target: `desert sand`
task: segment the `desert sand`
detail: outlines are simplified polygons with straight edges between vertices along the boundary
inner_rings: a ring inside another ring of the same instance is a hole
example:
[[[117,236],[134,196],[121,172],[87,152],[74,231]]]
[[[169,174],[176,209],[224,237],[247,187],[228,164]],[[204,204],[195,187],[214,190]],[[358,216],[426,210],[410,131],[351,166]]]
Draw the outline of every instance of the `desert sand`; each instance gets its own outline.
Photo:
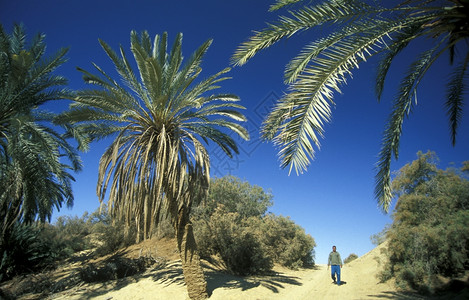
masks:
[[[347,282],[341,286],[333,285],[327,265],[317,265],[312,269],[291,270],[283,268],[275,268],[273,274],[268,276],[261,276],[239,277],[222,272],[209,264],[205,264],[205,274],[211,299],[240,299],[244,300],[277,299],[297,300],[306,299],[426,299],[413,293],[398,291],[392,282],[380,283],[376,276],[382,266],[384,244],[346,265],[342,268],[342,281]],[[186,287],[184,283],[180,263],[176,260],[172,260],[162,269],[149,270],[143,274],[118,280],[97,284],[88,284],[79,286],[52,296],[48,299],[101,299],[105,300],[152,299],[188,299]]]

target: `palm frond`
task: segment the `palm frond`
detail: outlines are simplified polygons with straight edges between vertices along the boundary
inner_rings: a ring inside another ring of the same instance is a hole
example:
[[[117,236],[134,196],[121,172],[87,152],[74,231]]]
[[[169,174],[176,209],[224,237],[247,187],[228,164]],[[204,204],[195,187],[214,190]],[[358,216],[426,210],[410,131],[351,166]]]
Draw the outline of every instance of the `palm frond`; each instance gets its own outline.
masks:
[[[184,67],[182,68],[181,73],[183,78],[187,78],[192,76],[196,73],[199,73],[201,62],[202,64],[202,59],[207,52],[213,41],[214,40],[210,39],[205,42],[198,48],[196,50],[185,63]]]
[[[181,49],[182,45],[182,40],[183,36],[180,32],[176,37],[170,52],[169,57],[168,63],[164,71],[165,81],[170,82],[174,82],[176,75],[180,68],[182,61],[183,58]],[[164,91],[171,97],[172,95],[169,89],[168,91]],[[170,87],[169,85],[168,88]]]
[[[300,31],[330,22],[333,23],[340,23],[352,19],[358,19],[368,15],[375,15],[386,10],[379,7],[374,7],[360,1],[346,1],[346,3],[339,1],[323,2],[311,8],[307,7],[291,13],[291,17],[281,17],[277,24],[271,24],[266,28],[260,31],[255,32],[253,36],[247,41],[241,44],[237,49],[232,58],[232,65],[243,65],[258,52],[269,47],[284,38],[290,37]]]
[[[377,72],[375,84],[375,91],[379,102],[384,88],[385,80],[387,76],[390,66],[394,59],[409,43],[412,40],[418,35],[421,30],[421,26],[426,22],[426,20],[418,22],[416,20],[405,27],[398,33],[394,37],[392,44],[386,47],[385,51],[383,51],[383,56],[380,60],[377,68]]]
[[[12,54],[18,54],[24,49],[26,38],[26,36],[23,24],[15,24],[12,34],[10,38],[10,50]]]
[[[439,45],[422,53],[416,61],[411,65],[407,75],[400,84],[400,90],[395,102],[387,125],[384,131],[382,145],[377,166],[377,174],[375,178],[376,182],[375,189],[375,196],[384,212],[388,212],[392,200],[391,177],[391,162],[393,155],[397,160],[399,156],[399,146],[404,118],[411,112],[413,100],[416,95],[418,86],[422,78],[435,59],[435,53],[439,46]]]
[[[302,0],[277,0],[276,2],[269,7],[269,11],[274,11],[278,10],[287,6],[290,6],[299,2],[304,1]]]
[[[382,20],[378,20],[372,23],[358,23],[343,30],[344,34],[341,40],[336,34],[330,39],[324,39],[330,42],[321,52],[321,57],[315,57],[310,63],[311,67],[307,67],[291,85],[291,90],[279,103],[265,121],[262,129],[264,138],[271,138],[277,134],[273,142],[281,147],[279,154],[282,168],[290,165],[290,173],[293,166],[297,174],[301,173],[306,170],[310,160],[314,158],[314,149],[311,144],[311,140],[316,147],[320,147],[319,139],[323,134],[323,123],[329,121],[331,116],[331,110],[329,102],[333,104],[333,91],[340,92],[340,85],[345,83],[347,75],[351,75],[351,70],[356,67],[368,57],[380,51],[385,46],[384,39],[397,30],[402,26],[402,22],[398,22]],[[367,35],[348,34],[349,31],[355,32],[361,32],[364,27],[368,27]]]
[[[451,76],[447,88],[447,100],[446,102],[447,114],[449,118],[451,137],[451,139],[453,146],[456,144],[456,136],[458,128],[462,118],[463,112],[464,100],[463,96],[465,92],[467,92],[468,87],[466,83],[468,80],[468,73],[467,73],[469,61],[469,52],[465,58],[463,62],[457,67]]]
[[[33,39],[31,46],[29,50],[35,62],[39,62],[45,53],[46,47],[44,41],[46,36],[44,34],[38,33]]]
[[[324,38],[314,40],[304,47],[297,56],[290,61],[285,70],[285,81],[289,86],[288,93],[281,98],[263,123],[262,134],[264,138],[271,140],[280,147],[279,152],[282,167],[290,166],[290,173],[294,166],[297,173],[303,172],[314,157],[314,145],[319,148],[319,140],[324,132],[323,125],[330,120],[334,92],[340,92],[340,86],[346,82],[347,76],[365,60],[378,53],[385,53],[379,63],[375,89],[379,101],[383,92],[384,85],[390,66],[400,52],[412,42],[421,37],[431,37],[435,42],[436,46],[419,57],[418,61],[411,65],[410,71],[401,83],[399,95],[395,101],[393,110],[385,130],[376,179],[375,194],[383,210],[388,211],[391,196],[390,183],[390,164],[392,157],[398,158],[399,141],[404,117],[408,115],[412,107],[412,100],[423,77],[434,61],[444,53],[449,52],[452,63],[457,43],[467,40],[467,4],[459,2],[443,7],[435,1],[406,1],[389,8],[365,1],[331,1],[312,6],[305,6],[301,9],[291,12],[289,16],[280,16],[277,22],[269,25],[264,29],[254,33],[250,39],[239,46],[232,58],[233,65],[243,65],[258,52],[285,38],[307,29],[316,28],[320,25],[333,24],[332,33]],[[453,94],[448,93],[447,107],[451,125],[453,142],[462,111],[461,89],[465,89],[463,82],[466,72],[459,67],[453,75],[450,85]],[[277,0],[269,9],[276,10],[301,2],[296,0]],[[442,46],[444,41],[448,42],[447,47]]]
[[[217,73],[202,81],[188,90],[184,92],[176,94],[179,95],[173,99],[171,99],[165,104],[167,105],[165,109],[167,111],[180,111],[180,109],[184,108],[188,105],[200,106],[202,103],[193,102],[195,98],[196,99],[202,94],[207,92],[219,88],[215,84],[222,81],[229,79],[228,77],[220,77],[220,76],[229,72],[231,68],[226,68],[221,71]]]

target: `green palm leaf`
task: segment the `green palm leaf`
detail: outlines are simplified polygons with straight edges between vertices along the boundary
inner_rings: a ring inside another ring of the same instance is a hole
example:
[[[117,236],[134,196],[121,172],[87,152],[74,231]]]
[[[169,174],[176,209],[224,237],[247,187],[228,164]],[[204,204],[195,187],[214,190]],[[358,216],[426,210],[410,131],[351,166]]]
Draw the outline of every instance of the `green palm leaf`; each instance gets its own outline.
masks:
[[[0,238],[0,249],[13,225],[18,222],[50,221],[53,209],[60,209],[64,203],[68,206],[73,205],[73,197],[71,183],[74,179],[69,172],[81,170],[81,162],[75,149],[68,143],[67,138],[72,137],[57,132],[54,126],[55,114],[41,110],[41,105],[52,100],[70,99],[74,93],[62,87],[67,84],[66,78],[52,73],[66,60],[67,49],[61,49],[55,54],[47,58],[43,56],[45,52],[44,35],[38,34],[27,47],[25,31],[22,25],[15,25],[11,35],[7,34],[0,25],[0,190],[0,215],[2,222]],[[66,159],[70,163],[63,163]],[[80,137],[78,132],[75,136]]]
[[[463,113],[464,101],[463,95],[467,92],[468,88],[467,84],[468,78],[469,52],[464,61],[456,68],[449,81],[447,89],[447,99],[446,103],[447,113],[450,121],[451,137],[452,144],[455,145],[456,143],[456,138],[457,130],[461,121]]]
[[[396,56],[412,42],[422,37],[431,37],[435,42],[435,48],[429,52],[432,56],[426,60],[425,54],[409,69],[416,74],[409,74],[401,84],[400,95],[396,101],[388,124],[385,130],[376,179],[375,194],[381,207],[387,212],[391,200],[390,181],[390,165],[393,154],[397,159],[403,117],[408,114],[411,104],[411,99],[424,75],[436,59],[448,51],[453,62],[456,47],[469,38],[467,21],[468,1],[449,1],[446,7],[435,1],[405,1],[390,8],[373,3],[362,1],[339,1],[331,0],[312,6],[306,5],[287,16],[280,16],[277,22],[259,31],[239,46],[232,59],[234,65],[243,65],[258,52],[273,45],[280,40],[305,30],[319,28],[327,24],[331,25],[331,34],[308,43],[287,65],[285,72],[285,81],[288,85],[288,92],[276,105],[263,123],[262,132],[264,138],[271,140],[279,147],[279,154],[282,167],[290,166],[290,172],[294,168],[297,174],[304,172],[314,157],[315,151],[314,146],[320,148],[319,140],[324,134],[323,125],[331,119],[331,106],[335,105],[333,100],[334,92],[340,92],[340,88],[354,68],[375,54],[383,54],[379,63],[375,89],[379,100],[382,94],[386,77],[390,67]],[[456,129],[462,112],[461,99],[465,72],[458,68],[449,86],[453,92],[448,94],[447,106],[454,139]],[[278,0],[269,9],[276,10],[301,2],[294,0]],[[460,48],[467,54],[467,48]],[[467,67],[467,61],[462,64]],[[442,47],[444,41],[447,45]]]

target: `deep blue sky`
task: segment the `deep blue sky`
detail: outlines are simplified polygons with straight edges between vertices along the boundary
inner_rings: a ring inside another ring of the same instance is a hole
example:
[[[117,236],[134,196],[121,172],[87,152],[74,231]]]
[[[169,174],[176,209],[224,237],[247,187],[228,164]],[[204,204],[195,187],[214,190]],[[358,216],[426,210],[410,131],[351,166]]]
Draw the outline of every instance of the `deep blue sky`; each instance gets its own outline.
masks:
[[[258,55],[245,66],[234,68],[230,74],[234,79],[223,82],[220,91],[234,93],[241,97],[243,105],[247,107],[248,125],[252,139],[241,144],[241,155],[232,161],[220,155],[220,151],[212,151],[212,176],[234,175],[271,191],[274,196],[274,206],[269,210],[276,214],[289,216],[316,239],[316,263],[326,263],[331,246],[335,244],[344,259],[351,253],[361,256],[373,248],[369,236],[381,231],[392,219],[380,211],[373,196],[375,165],[380,147],[381,138],[396,85],[405,71],[403,62],[415,52],[411,46],[392,69],[381,104],[377,102],[373,92],[374,68],[377,62],[373,59],[356,70],[341,94],[337,94],[332,122],[325,126],[325,139],[307,173],[299,176],[280,169],[276,150],[271,143],[260,142],[258,130],[264,116],[274,102],[286,89],[282,79],[285,65],[315,33],[305,32],[298,36],[281,42]],[[24,22],[30,40],[33,35],[39,32],[45,33],[49,55],[62,47],[71,47],[68,55],[69,61],[56,71],[69,79],[69,89],[85,88],[80,73],[74,68],[79,67],[92,70],[91,61],[96,63],[112,74],[111,63],[98,43],[99,37],[116,49],[121,44],[130,56],[130,30],[147,30],[151,36],[167,31],[171,42],[177,32],[184,32],[183,53],[188,56],[208,38],[215,40],[205,58],[201,77],[209,76],[226,67],[236,47],[250,36],[252,31],[264,28],[266,22],[275,21],[277,13],[268,13],[268,7],[274,0],[237,0],[161,1],[139,0],[126,1],[0,0],[0,22],[9,33],[14,23]],[[440,168],[446,168],[453,161],[458,168],[461,162],[468,159],[469,142],[467,132],[469,121],[467,110],[460,128],[456,147],[451,146],[448,125],[443,104],[448,73],[448,58],[443,57],[421,84],[416,108],[410,118],[405,121],[399,160],[393,163],[392,169],[396,170],[415,159],[417,151],[434,150],[440,158]],[[95,192],[99,159],[107,143],[103,142],[92,146],[90,151],[82,155],[84,170],[75,176],[76,181],[74,185],[75,203],[73,210],[64,208],[53,216],[68,215],[81,215],[86,211],[94,211],[99,205]],[[59,112],[65,106],[54,104],[53,109]]]

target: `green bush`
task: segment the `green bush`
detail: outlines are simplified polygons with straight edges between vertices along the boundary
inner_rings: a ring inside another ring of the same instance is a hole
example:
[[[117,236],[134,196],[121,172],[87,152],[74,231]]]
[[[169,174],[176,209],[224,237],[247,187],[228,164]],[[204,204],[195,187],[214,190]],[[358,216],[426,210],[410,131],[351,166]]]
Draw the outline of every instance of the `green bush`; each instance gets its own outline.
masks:
[[[352,261],[358,258],[358,255],[353,253],[351,253],[348,257],[344,259],[344,264],[350,263]]]
[[[192,209],[193,216],[198,219],[205,217],[209,217],[216,209],[219,205],[223,205],[225,211],[238,213],[240,218],[256,217],[260,217],[264,216],[270,206],[272,206],[272,201],[273,195],[269,192],[264,191],[261,187],[249,184],[249,183],[233,176],[226,176],[224,177],[211,180],[209,192],[208,196],[199,206]]]
[[[41,269],[54,267],[57,261],[70,257],[73,254],[80,251],[89,249],[91,246],[89,239],[89,235],[91,231],[91,225],[87,223],[88,215],[84,214],[82,218],[65,216],[59,217],[54,225],[47,223],[27,225],[16,225],[12,232],[7,234],[0,254],[1,262],[1,271],[3,279],[10,278],[15,275],[35,271]]]
[[[121,248],[129,246],[135,244],[136,238],[137,233],[135,227],[131,227],[126,232],[123,222],[116,222],[116,223],[108,225],[101,223],[96,223],[93,227],[93,232],[95,235],[95,243],[97,246],[94,252],[95,256],[102,256],[113,253]]]
[[[62,241],[68,252],[70,254],[85,250],[94,249],[94,256],[102,256],[113,253],[121,248],[134,244],[136,239],[136,230],[134,226],[126,230],[122,222],[113,222],[105,205],[90,214],[85,212],[81,218],[66,216],[60,216],[52,227],[53,234],[57,239]]]
[[[257,237],[268,250],[268,255],[277,263],[283,266],[295,269],[302,267],[308,267],[314,265],[314,248],[316,245],[314,240],[310,235],[306,234],[303,228],[302,228],[287,217],[279,216],[269,214],[262,218],[248,218],[247,223],[248,227],[255,232]]]
[[[159,239],[166,238],[174,238],[175,236],[175,231],[173,225],[172,225],[169,217],[161,220],[156,228],[155,227],[151,235]]]
[[[248,275],[265,273],[271,270],[273,266],[272,259],[267,254],[263,246],[253,234],[249,232],[241,230],[241,232],[233,232],[229,239],[231,243],[225,245],[221,255],[228,267],[234,274],[241,275]]]
[[[270,214],[266,214],[268,207],[272,205],[272,195],[261,188],[250,184],[232,176],[212,180],[210,188],[208,198],[197,207],[193,209],[192,219],[194,223],[194,231],[201,257],[207,258],[213,255],[219,255],[225,263],[228,269],[237,274],[254,274],[269,271],[275,263],[291,268],[307,267],[314,264],[314,251],[315,243],[313,238],[291,220],[287,218]]]
[[[150,264],[142,257],[137,259],[133,259],[121,257],[115,257],[111,257],[105,261],[100,263],[90,264],[80,270],[79,275],[81,280],[88,283],[99,282],[106,282],[104,281],[119,279],[138,274],[143,272]]]
[[[385,242],[387,237],[386,236],[388,229],[389,231],[390,226],[388,223],[382,231],[376,234],[373,234],[370,238],[371,241],[373,245],[377,246],[380,245]]]
[[[41,229],[34,225],[22,225],[16,224],[6,237],[0,251],[0,281],[9,279],[16,275],[22,274],[35,271],[42,269],[54,267],[54,262],[65,255],[58,246],[56,242],[46,239],[41,233]]]
[[[393,189],[399,198],[393,216],[393,223],[387,234],[389,242],[388,250],[389,260],[381,277],[385,279],[393,276],[401,287],[410,287],[425,293],[433,293],[440,284],[439,275],[450,277],[457,277],[469,269],[469,181],[462,176],[457,170],[452,169],[443,171],[436,168],[436,157],[433,153],[419,154],[417,160],[403,167],[393,182]]]
[[[240,218],[238,213],[226,212],[221,205],[211,216],[209,220],[199,220],[195,222],[194,227],[200,255],[206,258],[212,255],[219,255],[225,264],[228,270],[237,275],[257,274],[269,271],[273,266],[272,258],[268,254],[266,250],[260,242],[250,230],[250,229],[240,222]]]
[[[305,233],[303,229],[288,218],[270,214],[262,218],[258,217],[241,218],[237,212],[227,212],[221,204],[208,220],[198,219],[194,225],[196,238],[201,256],[207,258],[211,255],[219,255],[226,264],[227,269],[238,275],[255,274],[264,273],[272,269],[274,263],[294,269],[312,266],[314,262],[314,251],[315,243],[313,238]]]
[[[66,216],[62,216],[58,217],[53,227],[49,225],[50,231],[50,235],[61,241],[69,254],[89,249],[92,248],[88,237],[91,232],[91,225],[86,221],[88,216],[86,212],[81,218],[75,217]]]

